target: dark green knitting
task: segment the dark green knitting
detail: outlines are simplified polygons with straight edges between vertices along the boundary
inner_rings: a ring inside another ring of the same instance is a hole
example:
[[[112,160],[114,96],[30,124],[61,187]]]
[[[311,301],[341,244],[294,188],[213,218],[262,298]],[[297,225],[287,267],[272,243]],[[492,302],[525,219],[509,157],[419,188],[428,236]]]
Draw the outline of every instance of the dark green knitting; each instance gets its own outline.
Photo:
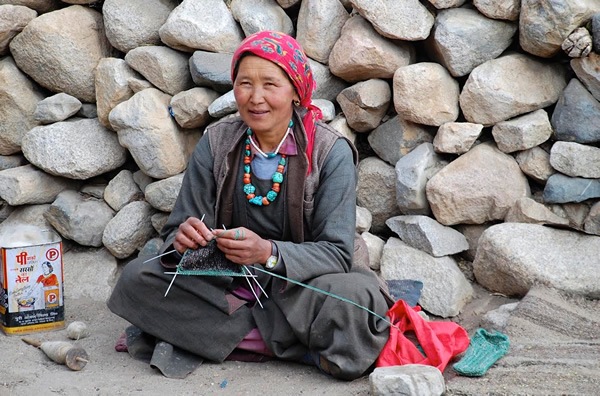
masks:
[[[476,377],[484,375],[491,366],[499,359],[507,353],[510,344],[508,336],[502,333],[496,331],[491,333],[480,327],[471,338],[469,346],[461,360],[452,366],[455,371],[462,375],[467,376]]]

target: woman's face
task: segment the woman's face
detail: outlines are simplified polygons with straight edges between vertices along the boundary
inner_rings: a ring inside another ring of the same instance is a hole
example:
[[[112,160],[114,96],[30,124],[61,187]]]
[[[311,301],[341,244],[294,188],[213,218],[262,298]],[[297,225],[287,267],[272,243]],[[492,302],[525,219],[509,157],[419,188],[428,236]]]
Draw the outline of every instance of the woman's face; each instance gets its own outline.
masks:
[[[242,58],[238,66],[238,72],[234,84],[234,93],[239,112],[242,118],[251,129],[258,135],[271,133],[284,134],[287,128],[293,112],[292,102],[299,99],[294,87],[283,70],[272,62],[254,55],[249,55]]]
[[[42,264],[43,274],[46,275],[50,274],[51,271],[50,270],[49,266],[46,264],[44,263]]]

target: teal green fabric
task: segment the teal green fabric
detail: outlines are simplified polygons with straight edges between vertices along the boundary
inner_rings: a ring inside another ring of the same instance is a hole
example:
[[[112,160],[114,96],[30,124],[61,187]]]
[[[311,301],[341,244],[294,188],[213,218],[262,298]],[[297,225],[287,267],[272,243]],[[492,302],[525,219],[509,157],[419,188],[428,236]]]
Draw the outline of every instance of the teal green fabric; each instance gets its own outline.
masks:
[[[465,376],[477,377],[485,374],[492,365],[508,352],[510,344],[508,336],[497,331],[493,332],[489,332],[485,329],[479,328],[472,337],[468,348],[460,361],[453,365],[453,369],[458,373]]]

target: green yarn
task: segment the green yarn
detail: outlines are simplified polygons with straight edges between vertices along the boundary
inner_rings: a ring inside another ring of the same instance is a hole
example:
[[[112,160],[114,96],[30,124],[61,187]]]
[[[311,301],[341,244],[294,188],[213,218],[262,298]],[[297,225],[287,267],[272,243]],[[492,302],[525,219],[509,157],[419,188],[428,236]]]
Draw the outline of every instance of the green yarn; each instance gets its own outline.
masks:
[[[324,290],[318,288],[286,277],[266,270],[262,269],[257,266],[253,266],[254,269],[269,275],[308,289],[328,296],[339,300],[353,305],[384,321],[393,327],[399,329],[397,325],[392,323],[389,319],[380,315],[366,307],[359,304],[351,300],[346,298]]]
[[[496,331],[491,333],[480,327],[471,338],[469,346],[461,360],[452,366],[455,371],[462,375],[467,376],[476,377],[484,375],[491,366],[499,359],[507,353],[510,344],[508,336],[502,333]]]

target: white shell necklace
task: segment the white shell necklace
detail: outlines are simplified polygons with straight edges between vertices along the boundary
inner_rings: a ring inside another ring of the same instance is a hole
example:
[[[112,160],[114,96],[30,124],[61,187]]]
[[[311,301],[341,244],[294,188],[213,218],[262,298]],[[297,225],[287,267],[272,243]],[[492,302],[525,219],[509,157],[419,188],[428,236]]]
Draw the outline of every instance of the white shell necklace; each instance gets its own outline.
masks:
[[[288,125],[288,130],[287,128],[286,132],[274,151],[269,153],[264,153],[260,148],[258,145],[250,135],[249,138],[251,145],[258,151],[256,152],[260,153],[263,157],[267,158],[271,158],[275,157],[278,153],[285,140],[291,131],[291,129],[293,125],[293,121],[289,121],[291,122]]]

